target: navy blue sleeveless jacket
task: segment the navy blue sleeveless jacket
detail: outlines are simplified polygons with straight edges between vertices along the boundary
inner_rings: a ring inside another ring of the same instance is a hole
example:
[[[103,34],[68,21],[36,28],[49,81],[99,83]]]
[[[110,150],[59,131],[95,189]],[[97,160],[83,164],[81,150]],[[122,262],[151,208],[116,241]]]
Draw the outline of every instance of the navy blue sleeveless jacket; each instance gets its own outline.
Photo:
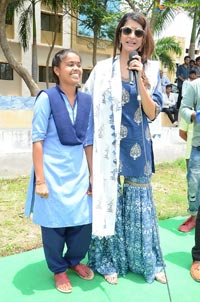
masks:
[[[55,87],[44,90],[41,90],[37,96],[38,97],[42,91],[46,92],[49,98],[50,105],[55,124],[60,142],[64,145],[79,145],[83,143],[85,138],[89,120],[89,116],[91,108],[92,101],[91,96],[85,93],[78,91],[76,95],[77,107],[77,112],[76,119],[74,125],[72,123],[64,100],[62,96],[62,93],[58,85]]]

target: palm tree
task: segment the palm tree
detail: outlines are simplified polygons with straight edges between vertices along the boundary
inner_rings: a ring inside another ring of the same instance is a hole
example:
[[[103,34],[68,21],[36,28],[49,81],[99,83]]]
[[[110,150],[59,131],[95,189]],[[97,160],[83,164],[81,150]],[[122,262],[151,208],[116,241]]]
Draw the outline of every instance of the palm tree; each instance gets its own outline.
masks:
[[[38,78],[37,53],[37,40],[36,19],[35,14],[36,4],[42,0],[25,0],[27,1],[19,0],[15,0],[11,1],[7,1],[8,3],[7,12],[9,12],[8,16],[10,17],[15,15],[14,14],[15,10],[17,14],[20,14],[19,19],[19,39],[24,51],[27,51],[29,47],[31,31],[31,24],[30,20],[32,20],[32,34],[33,38],[32,43],[32,75],[33,79],[37,84]]]
[[[170,22],[172,22],[177,12],[176,8],[172,7],[167,7],[161,11],[156,9],[155,4],[158,1],[153,1],[154,3],[154,7],[151,12],[150,23],[151,31],[154,33],[158,33],[164,29]]]
[[[174,72],[175,70],[175,63],[172,58],[173,56],[173,54],[179,55],[180,56],[182,52],[179,42],[176,41],[174,37],[166,37],[158,40],[157,41],[155,45],[155,49],[153,54],[153,58],[160,61],[162,65],[167,67],[170,72]]]
[[[35,14],[36,4],[41,1],[37,0],[28,0],[26,1],[16,1],[15,0],[16,6],[15,5],[16,12],[20,13],[19,22],[19,37],[24,51],[27,51],[29,47],[30,37],[31,33],[31,29],[30,20],[32,20],[32,73],[32,77],[37,84],[38,80],[38,69],[37,48],[37,36],[36,19]],[[25,7],[24,2],[27,3]]]
[[[198,41],[198,46],[200,43],[200,8],[199,4],[190,9],[189,16],[193,19],[192,30],[190,41],[189,52],[190,57],[193,59],[195,59],[195,51],[196,41]]]
[[[38,95],[39,88],[37,84],[37,72],[38,68],[37,63],[37,58],[36,35],[35,10],[35,5],[42,0],[26,0],[28,1],[20,0],[1,0],[0,3],[0,45],[7,61],[10,65],[19,75],[24,81],[29,89],[32,96]],[[16,60],[14,56],[7,40],[6,33],[6,16],[11,19],[14,15],[15,11],[21,14],[20,21],[21,29],[20,34],[21,38],[21,42],[24,50],[28,50],[29,43],[30,29],[31,31],[30,23],[27,17],[29,13],[29,15],[33,20],[33,52],[32,59],[33,57],[32,70],[32,74],[35,76],[30,75],[29,71]],[[79,0],[75,0],[71,1],[67,0],[63,1],[63,3],[69,4],[69,8],[77,7],[79,3],[83,1]],[[47,2],[52,2],[56,3],[61,1],[49,1]],[[25,8],[24,4],[30,3]],[[25,10],[28,14],[26,16]]]
[[[35,96],[39,90],[39,88],[35,82],[33,80],[27,69],[22,66],[15,58],[12,53],[12,51],[7,40],[6,33],[6,14],[8,6],[10,3],[14,3],[14,1],[5,0],[1,0],[0,3],[0,45],[4,54],[5,57],[10,65],[23,79],[30,91],[32,96]]]
[[[160,16],[157,21],[156,26],[158,26],[158,29],[164,27],[159,25],[162,25],[162,21],[163,17],[165,20],[165,11],[167,14],[167,10],[174,10],[175,14],[176,13],[176,9],[180,9],[180,8],[186,12],[191,18],[193,21],[192,31],[191,34],[189,50],[189,54],[194,60],[195,56],[195,45],[197,40],[199,46],[200,42],[200,9],[199,0],[173,0],[169,1],[165,1],[166,7],[166,8],[160,15]],[[166,19],[166,25],[168,21]],[[161,20],[161,24],[159,23]]]

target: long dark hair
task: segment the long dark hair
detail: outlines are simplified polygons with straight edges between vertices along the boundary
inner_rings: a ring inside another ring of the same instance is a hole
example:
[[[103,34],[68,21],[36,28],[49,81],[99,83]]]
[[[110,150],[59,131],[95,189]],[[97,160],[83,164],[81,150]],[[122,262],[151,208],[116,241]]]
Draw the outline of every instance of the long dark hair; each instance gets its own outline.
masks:
[[[81,58],[79,53],[72,49],[63,49],[59,51],[54,55],[54,57],[52,61],[52,70],[53,74],[56,84],[59,84],[59,79],[57,75],[56,75],[54,71],[54,67],[59,67],[61,62],[66,58],[69,53],[73,53],[77,55],[80,59],[80,63],[81,62]]]
[[[121,32],[121,27],[123,27],[128,20],[132,20],[138,23],[142,26],[142,28],[144,31],[144,35],[142,45],[140,49],[138,49],[138,52],[142,58],[142,62],[145,63],[151,56],[154,50],[154,42],[152,34],[149,26],[146,19],[142,14],[134,12],[129,12],[131,13],[126,13],[120,20],[116,29],[114,41],[114,46],[113,57],[115,57],[119,48],[120,52],[121,52],[122,47],[120,42]]]

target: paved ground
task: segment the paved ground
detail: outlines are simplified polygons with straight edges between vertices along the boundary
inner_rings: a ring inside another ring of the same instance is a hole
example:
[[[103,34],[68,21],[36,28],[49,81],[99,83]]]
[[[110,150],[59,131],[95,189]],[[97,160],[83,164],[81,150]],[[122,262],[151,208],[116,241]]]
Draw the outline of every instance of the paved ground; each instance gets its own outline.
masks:
[[[185,156],[186,148],[186,144],[179,136],[179,129],[177,128],[163,127],[161,130],[159,139],[157,135],[153,140],[154,152],[155,162],[158,163],[168,161],[166,162],[171,162],[177,159],[178,158],[184,158]]]
[[[32,156],[31,151],[25,151],[27,152],[19,151],[15,153],[10,152],[6,153],[4,153],[0,152],[0,178],[14,178],[20,176],[25,176],[30,175],[31,168],[32,162]]]
[[[178,128],[163,127],[161,128],[157,127],[157,125],[151,125],[153,135],[154,134],[159,134],[160,138],[156,135],[153,141],[155,160],[156,163],[158,163],[166,161],[170,162],[176,160],[177,158],[184,157],[186,144],[181,138],[179,138],[178,132]],[[32,163],[32,159],[31,150],[19,150],[14,153],[10,151],[4,151],[0,153],[0,178],[11,178],[24,175],[29,175],[31,169]]]

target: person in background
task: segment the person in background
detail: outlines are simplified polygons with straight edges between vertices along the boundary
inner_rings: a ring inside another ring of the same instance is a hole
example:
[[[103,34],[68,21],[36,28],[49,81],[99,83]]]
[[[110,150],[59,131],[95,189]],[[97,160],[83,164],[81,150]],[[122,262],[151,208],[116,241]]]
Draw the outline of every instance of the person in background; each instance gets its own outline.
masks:
[[[163,71],[161,69],[160,71],[160,75],[161,83],[162,93],[165,93],[166,91],[166,85],[170,84],[170,82],[167,76],[163,75]]]
[[[184,63],[178,66],[176,74],[177,80],[177,85],[179,92],[177,104],[177,109],[179,109],[181,104],[182,94],[182,88],[183,82],[189,78],[189,73],[191,69],[190,64],[190,56],[185,56],[184,59]]]
[[[186,143],[186,155],[185,153],[186,165],[187,170],[188,172],[188,167],[191,150],[192,144],[193,125],[194,124],[187,124],[183,118],[180,119],[179,130],[179,135]]]
[[[118,275],[125,276],[129,271],[143,275],[146,281],[150,283],[156,280],[162,283],[167,282],[164,270],[164,263],[160,246],[157,219],[152,193],[151,178],[154,166],[152,143],[148,121],[156,118],[161,109],[162,103],[162,97],[158,62],[149,60],[154,48],[154,42],[150,28],[144,16],[138,13],[131,12],[124,15],[119,22],[116,28],[113,57],[97,63],[83,88],[84,92],[91,94],[93,98],[94,118],[93,176],[93,235],[88,254],[88,265],[103,276],[108,283],[115,285],[118,281]]]
[[[187,171],[188,173],[189,158],[190,158],[192,143],[193,127],[193,123],[189,124],[187,124],[185,120],[182,118],[180,119],[179,132],[179,136],[184,140],[187,142],[186,151],[186,163]],[[195,226],[196,222],[196,211],[193,212],[193,202],[190,206],[190,203],[188,199],[188,206],[189,204],[188,212],[190,213],[190,217],[179,226],[179,231],[184,232],[188,232],[192,230]],[[190,84],[190,82],[196,79],[196,72],[195,70],[191,70],[189,80],[183,82],[182,92],[183,96],[184,96]]]
[[[190,62],[190,66],[191,70],[194,70],[195,66],[195,60],[191,59]]]
[[[163,92],[163,103],[162,112],[165,112],[173,125],[173,126],[177,127],[178,125],[178,110],[176,105],[177,101],[175,94],[172,93],[172,86],[173,85],[169,84],[167,85],[166,86],[166,90],[164,94]]]
[[[197,78],[199,78],[200,76],[200,56],[198,56],[195,61],[195,66],[194,70],[196,71]]]
[[[187,89],[189,83],[197,78],[196,70],[192,69],[189,74],[189,78],[183,82],[182,89],[182,95],[184,95],[184,94]]]
[[[179,135],[185,142],[186,140],[186,153],[185,155],[187,172],[188,172],[188,168],[190,155],[192,146],[193,125],[194,124],[187,124],[183,118],[180,119],[179,128]],[[190,217],[179,226],[179,231],[184,232],[188,232],[192,230],[195,227],[196,223],[196,211],[193,213],[194,212],[190,211],[190,207],[189,200],[188,201],[189,207],[188,212],[190,213]],[[192,210],[192,206],[191,209]]]
[[[188,124],[193,123],[193,127],[192,148],[188,168],[187,178],[188,184],[188,198],[189,202],[193,205],[193,211],[196,211],[197,214],[195,230],[195,244],[192,250],[192,256],[193,262],[191,266],[190,272],[192,277],[195,281],[200,281],[200,205],[199,207],[200,201],[200,135],[199,137],[200,129],[200,78],[191,81],[183,97],[180,109],[180,113],[181,117],[185,119]]]
[[[36,99],[32,127],[33,155],[33,168],[30,181],[26,203],[25,215],[29,217],[33,212],[33,222],[41,226],[43,246],[44,252],[49,269],[53,272],[55,281],[56,289],[64,293],[68,293],[72,291],[72,286],[65,270],[70,269],[77,273],[80,277],[86,280],[91,280],[94,276],[93,271],[88,267],[80,263],[86,254],[91,240],[92,220],[92,202],[88,190],[92,174],[92,154],[93,134],[92,101],[90,96],[78,91],[77,86],[81,80],[82,74],[82,65],[80,55],[72,49],[64,49],[55,54],[52,63],[52,68],[57,86],[40,92]]]

